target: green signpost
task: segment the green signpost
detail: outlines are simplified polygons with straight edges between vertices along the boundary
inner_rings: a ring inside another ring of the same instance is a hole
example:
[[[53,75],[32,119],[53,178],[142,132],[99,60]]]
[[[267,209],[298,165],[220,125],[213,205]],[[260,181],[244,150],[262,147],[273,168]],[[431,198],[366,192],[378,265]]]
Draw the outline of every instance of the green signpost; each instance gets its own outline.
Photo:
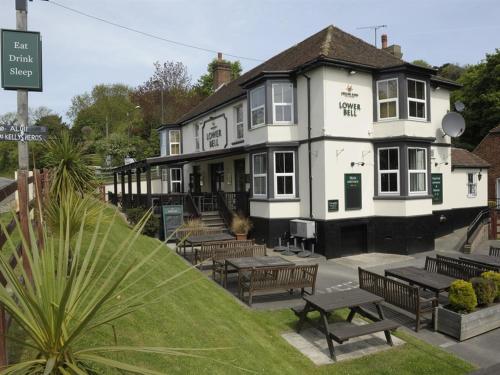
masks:
[[[24,31],[1,29],[1,83],[3,88],[9,90],[15,90],[22,89],[30,91],[42,91],[42,58],[40,33]]]
[[[432,203],[435,204],[439,204],[443,203],[443,177],[441,173],[440,173],[431,174],[432,198]]]

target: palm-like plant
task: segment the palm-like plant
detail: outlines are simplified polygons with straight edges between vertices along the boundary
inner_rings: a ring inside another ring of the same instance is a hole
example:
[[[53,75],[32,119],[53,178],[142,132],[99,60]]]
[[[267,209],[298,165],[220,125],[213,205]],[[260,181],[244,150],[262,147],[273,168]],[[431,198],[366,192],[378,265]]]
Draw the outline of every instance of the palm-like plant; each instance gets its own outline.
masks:
[[[14,337],[9,338],[36,351],[37,355],[33,359],[18,363],[2,370],[0,374],[37,374],[76,375],[87,374],[87,366],[105,366],[141,374],[160,374],[158,372],[124,363],[105,355],[119,351],[131,351],[161,354],[199,356],[191,349],[111,346],[85,347],[85,337],[91,332],[156,301],[164,295],[165,285],[193,268],[189,268],[163,281],[151,289],[134,292],[132,287],[149,274],[146,264],[161,250],[165,250],[164,244],[160,244],[142,259],[134,250],[134,244],[148,216],[144,217],[119,245],[109,240],[110,231],[116,219],[116,213],[108,222],[107,229],[103,227],[104,218],[110,214],[102,207],[92,232],[84,230],[88,213],[83,211],[81,225],[74,240],[70,240],[70,219],[59,220],[61,227],[55,237],[45,230],[45,246],[43,250],[39,249],[33,235],[29,244],[24,241],[24,246],[32,274],[32,282],[22,283],[11,267],[4,251],[0,253],[0,271],[7,281],[8,289],[0,286],[0,303],[29,339],[25,341]],[[4,230],[8,240],[7,245],[14,250],[15,244]],[[70,215],[61,210],[60,215]],[[28,280],[27,275],[23,272],[24,279]]]

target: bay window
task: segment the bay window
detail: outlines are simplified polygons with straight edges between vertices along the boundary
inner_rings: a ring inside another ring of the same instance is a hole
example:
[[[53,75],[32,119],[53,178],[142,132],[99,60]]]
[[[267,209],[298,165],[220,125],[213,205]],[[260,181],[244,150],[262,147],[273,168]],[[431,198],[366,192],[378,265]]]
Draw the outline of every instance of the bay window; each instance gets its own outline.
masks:
[[[272,86],[273,108],[273,119],[275,124],[293,124],[293,83],[273,83]]]
[[[171,168],[170,171],[170,192],[173,193],[178,193],[182,192],[182,169],[180,168]]]
[[[423,81],[412,79],[407,79],[408,89],[408,118],[413,119],[426,120],[426,85],[425,81]]]
[[[378,149],[378,170],[379,192],[381,194],[399,194],[399,148],[395,147],[383,148]]]
[[[253,154],[253,196],[267,196],[267,154],[265,153]]]
[[[179,155],[180,153],[180,130],[170,130],[169,133],[169,148],[170,154],[168,155]]]
[[[284,152],[274,152],[275,180],[274,182],[275,186],[275,197],[295,197],[295,170],[294,151],[286,151]]]
[[[243,131],[243,109],[242,105],[238,105],[240,106],[235,107],[235,114],[236,138],[237,140],[242,139],[243,139],[244,136]]]
[[[467,176],[467,182],[468,180],[467,187],[468,191],[467,196],[470,198],[476,197],[477,195],[477,184],[475,178],[474,173],[468,173]]]
[[[408,163],[409,195],[421,195],[427,193],[427,150],[424,148],[408,148]]]
[[[381,120],[397,119],[399,117],[398,104],[398,82],[397,78],[377,81],[377,101],[378,119]]]
[[[265,86],[261,86],[250,91],[250,102],[251,124],[252,127],[265,124]]]

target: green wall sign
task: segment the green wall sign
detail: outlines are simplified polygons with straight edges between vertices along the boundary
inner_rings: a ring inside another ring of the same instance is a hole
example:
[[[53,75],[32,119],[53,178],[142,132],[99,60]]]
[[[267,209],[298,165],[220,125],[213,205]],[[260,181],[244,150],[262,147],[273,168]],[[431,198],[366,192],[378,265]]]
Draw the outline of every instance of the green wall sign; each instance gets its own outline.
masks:
[[[339,210],[339,202],[336,198],[335,200],[328,200],[328,212],[335,212]]]
[[[1,79],[2,87],[8,90],[25,89],[31,91],[42,91],[42,57],[40,33],[1,29]]]
[[[432,197],[432,203],[435,204],[439,204],[443,203],[443,178],[442,174],[438,173],[434,174],[431,174]]]
[[[361,178],[361,174],[345,174],[345,210],[354,210],[362,208],[362,194],[361,187],[362,189]]]

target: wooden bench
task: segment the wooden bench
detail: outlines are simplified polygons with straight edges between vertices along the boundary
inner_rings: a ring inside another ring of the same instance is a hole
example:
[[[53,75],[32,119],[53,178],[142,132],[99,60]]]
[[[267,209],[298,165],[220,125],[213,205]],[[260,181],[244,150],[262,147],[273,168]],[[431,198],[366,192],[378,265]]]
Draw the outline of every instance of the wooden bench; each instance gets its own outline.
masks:
[[[482,273],[491,270],[495,270],[495,268],[484,265],[484,266],[471,261],[453,258],[441,255],[436,255],[436,262],[432,261],[433,258],[429,258],[429,267],[436,270],[435,272],[459,279],[465,280],[469,280],[472,278],[481,276]],[[428,260],[426,258],[426,270]]]
[[[202,262],[209,259],[213,258],[214,253],[223,251],[223,250],[227,249],[246,248],[254,246],[254,240],[229,240],[227,241],[220,241],[214,242],[202,243],[200,249],[195,251],[195,263]]]
[[[304,265],[280,267],[252,268],[247,274],[240,273],[239,278],[239,297],[243,300],[246,291],[248,294],[248,302],[251,307],[254,292],[258,291],[281,290],[287,290],[291,292],[295,289],[300,289],[302,295],[306,293],[311,295],[315,293],[315,289],[318,266],[317,264],[314,265]],[[311,288],[310,292],[306,292],[305,288]]]
[[[427,298],[422,298],[420,288],[397,281],[360,268],[358,268],[358,275],[360,288],[370,292],[383,298],[388,303],[411,313],[415,315],[415,331],[418,332],[420,328],[420,323],[422,315],[430,312],[434,320],[434,308],[438,306],[438,302],[435,297]]]
[[[253,243],[244,247],[226,248],[219,249],[213,251],[211,257],[213,265],[212,270],[214,280],[216,279],[215,275],[218,274],[220,282],[224,281],[224,286],[227,286],[227,274],[237,272],[236,270],[230,269],[229,270],[224,261],[229,258],[253,257],[260,256],[266,256],[266,245],[255,245]]]
[[[330,337],[337,342],[341,344],[347,341],[352,338],[368,335],[384,331],[391,331],[396,330],[399,326],[399,324],[393,321],[388,319],[378,321],[361,325],[351,324],[353,323],[339,324],[333,324],[330,329]],[[393,346],[392,338],[389,334],[386,337],[388,345]]]
[[[498,247],[490,246],[489,253],[490,256],[493,256],[500,257],[500,247]]]

